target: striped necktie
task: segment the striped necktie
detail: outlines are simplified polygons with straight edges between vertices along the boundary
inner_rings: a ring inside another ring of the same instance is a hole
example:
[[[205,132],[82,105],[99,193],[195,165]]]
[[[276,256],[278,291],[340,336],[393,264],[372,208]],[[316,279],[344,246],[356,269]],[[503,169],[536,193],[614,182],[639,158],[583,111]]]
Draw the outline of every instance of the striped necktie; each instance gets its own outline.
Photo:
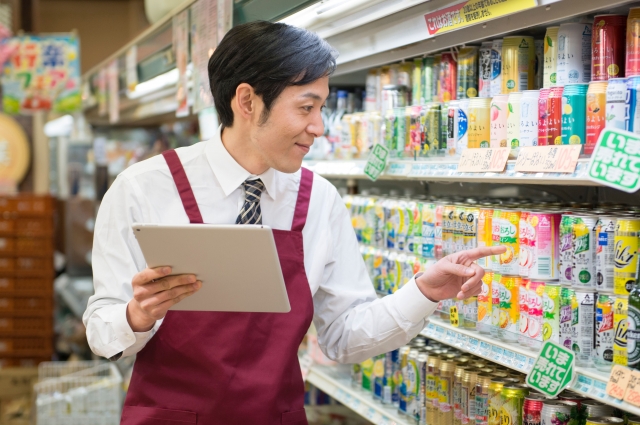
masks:
[[[263,182],[259,179],[255,180],[246,180],[243,185],[245,193],[245,202],[236,220],[236,224],[255,224],[262,225],[262,217],[260,203],[260,197],[265,188]]]

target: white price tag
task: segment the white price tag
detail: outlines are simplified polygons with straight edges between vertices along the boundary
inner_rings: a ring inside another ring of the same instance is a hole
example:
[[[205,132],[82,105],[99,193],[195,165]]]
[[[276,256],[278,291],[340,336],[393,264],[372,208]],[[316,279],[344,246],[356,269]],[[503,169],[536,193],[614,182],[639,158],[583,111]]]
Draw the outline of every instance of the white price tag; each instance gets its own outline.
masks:
[[[515,367],[522,371],[528,371],[527,369],[528,361],[529,359],[525,356],[521,354],[516,354],[515,359],[514,367]]]
[[[411,164],[407,163],[402,163],[394,162],[390,164],[388,169],[386,173],[387,175],[396,176],[406,176],[410,173],[411,169]]]
[[[527,370],[531,370],[533,367],[535,363],[536,358],[530,358],[528,359]]]
[[[606,382],[603,382],[598,380],[594,380],[593,384],[594,392],[595,397],[600,398],[604,398],[607,396],[606,391]]]
[[[491,351],[491,346],[489,343],[482,341],[480,343],[480,355],[487,357],[490,355]]]
[[[422,177],[426,175],[428,168],[428,164],[422,163],[415,163],[411,165],[411,170],[409,174],[410,177]]]
[[[346,398],[346,392],[340,388],[339,387],[335,393],[334,393],[333,397],[337,400],[343,403]]]
[[[436,326],[432,323],[428,323],[426,330],[427,335],[432,336],[435,334],[436,330]]]
[[[479,352],[479,342],[476,338],[470,337],[468,339],[468,347],[470,352],[474,354],[478,354]]]
[[[491,347],[491,355],[494,360],[499,363],[503,363],[503,361],[504,349],[495,345]]]
[[[513,351],[509,350],[504,350],[503,357],[503,363],[507,365],[512,367],[514,366],[515,358],[515,354]]]
[[[445,329],[439,326],[436,326],[436,335],[440,340],[444,340],[445,338]]]
[[[446,333],[445,340],[450,343],[454,343],[454,342],[456,338],[456,332],[449,330],[447,330]]]
[[[583,375],[579,375],[576,385],[576,386],[578,390],[586,393],[590,393],[592,385],[593,385],[593,380]]]

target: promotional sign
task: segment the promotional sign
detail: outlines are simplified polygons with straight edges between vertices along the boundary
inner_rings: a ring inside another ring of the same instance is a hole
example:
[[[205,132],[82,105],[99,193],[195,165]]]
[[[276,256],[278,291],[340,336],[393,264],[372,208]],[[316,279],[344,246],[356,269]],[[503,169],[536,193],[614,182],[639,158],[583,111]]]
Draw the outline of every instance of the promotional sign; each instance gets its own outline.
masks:
[[[542,172],[565,173],[571,173],[575,172],[582,145],[552,145],[548,146],[538,146],[522,147],[519,152],[515,167],[515,171],[520,172]]]
[[[480,149],[468,149],[464,150],[460,158],[457,171],[460,172],[503,172],[509,157],[510,152],[510,148],[484,148]]]
[[[640,187],[640,136],[630,132],[606,127],[601,133],[590,161],[588,176],[590,180],[630,193],[636,192]]]
[[[185,10],[173,17],[172,25],[173,33],[173,46],[176,57],[176,62],[179,76],[178,79],[176,98],[178,105],[176,112],[177,117],[189,116],[188,95],[188,89],[187,64],[189,60],[189,11]]]
[[[11,114],[23,114],[41,110],[51,110],[61,113],[69,113],[77,111],[81,108],[81,89],[79,51],[79,39],[75,34],[64,35],[38,36],[31,35],[9,38],[1,42],[13,46],[14,52],[10,59],[5,65],[2,75],[3,103],[4,111]]]
[[[470,0],[424,15],[428,31],[431,36],[458,29],[471,25],[497,18],[537,6],[536,0]]]
[[[376,181],[380,175],[386,167],[387,162],[389,154],[389,150],[385,146],[380,144],[376,144],[370,154],[364,169],[364,174],[368,176],[372,181]]]
[[[610,396],[620,400],[624,398],[626,392],[631,379],[632,379],[632,373],[631,369],[618,365],[614,365],[611,371],[608,382],[606,388],[606,393]]]
[[[567,387],[573,379],[574,365],[575,357],[573,351],[550,341],[545,341],[532,369],[527,376],[526,380],[526,384],[550,397],[555,397]]]

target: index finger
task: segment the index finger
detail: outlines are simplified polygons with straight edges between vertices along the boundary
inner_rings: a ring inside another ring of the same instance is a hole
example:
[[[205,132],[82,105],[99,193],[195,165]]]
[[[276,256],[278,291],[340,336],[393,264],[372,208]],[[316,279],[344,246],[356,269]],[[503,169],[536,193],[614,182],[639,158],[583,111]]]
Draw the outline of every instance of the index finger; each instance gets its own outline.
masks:
[[[507,248],[504,246],[493,246],[491,247],[480,247],[469,250],[464,253],[467,258],[472,261],[475,261],[481,258],[493,255],[498,255],[506,252]]]
[[[160,279],[167,276],[171,273],[171,267],[163,266],[164,267],[147,268],[135,276],[132,283],[141,284],[145,284],[150,282],[156,279]]]

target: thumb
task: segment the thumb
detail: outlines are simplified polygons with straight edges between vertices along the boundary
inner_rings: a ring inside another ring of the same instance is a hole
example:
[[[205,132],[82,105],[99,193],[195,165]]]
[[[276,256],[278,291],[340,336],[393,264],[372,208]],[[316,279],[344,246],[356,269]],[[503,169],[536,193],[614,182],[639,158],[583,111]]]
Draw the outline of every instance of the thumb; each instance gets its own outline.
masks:
[[[472,268],[465,266],[461,264],[455,264],[448,261],[442,261],[437,264],[440,266],[440,271],[444,273],[451,274],[457,276],[464,277],[468,277],[472,276],[476,273]]]

